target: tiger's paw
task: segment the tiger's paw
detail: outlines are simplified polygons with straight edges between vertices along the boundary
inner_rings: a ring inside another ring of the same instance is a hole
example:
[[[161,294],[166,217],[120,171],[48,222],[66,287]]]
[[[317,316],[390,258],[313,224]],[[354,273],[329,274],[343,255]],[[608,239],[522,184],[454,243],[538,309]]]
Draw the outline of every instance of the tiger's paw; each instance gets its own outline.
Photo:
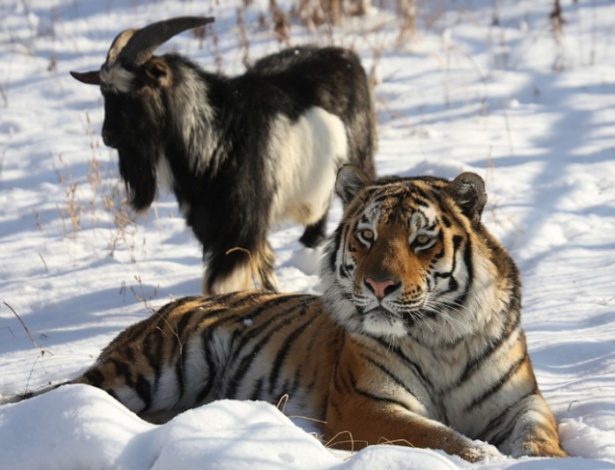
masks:
[[[513,457],[529,456],[534,457],[548,457],[559,458],[568,457],[568,455],[560,446],[558,442],[546,441],[528,441],[523,443],[517,451],[512,453]]]
[[[465,460],[471,462],[484,461],[488,461],[494,458],[504,457],[495,446],[478,440],[473,440],[459,455]]]

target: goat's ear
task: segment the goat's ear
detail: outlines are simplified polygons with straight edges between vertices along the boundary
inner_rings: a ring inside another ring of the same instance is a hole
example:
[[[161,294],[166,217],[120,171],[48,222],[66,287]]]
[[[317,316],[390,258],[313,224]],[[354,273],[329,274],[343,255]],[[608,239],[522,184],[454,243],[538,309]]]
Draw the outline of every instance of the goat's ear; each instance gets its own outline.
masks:
[[[150,83],[159,86],[164,86],[169,83],[170,75],[170,71],[168,66],[166,62],[159,58],[152,58],[146,62],[143,66],[146,74]]]
[[[77,80],[83,83],[93,85],[100,85],[101,82],[100,77],[100,73],[97,69],[96,71],[91,71],[82,73],[74,71],[70,71],[71,76]]]
[[[449,185],[448,191],[462,211],[471,221],[475,225],[479,222],[484,207],[487,201],[487,196],[483,179],[477,174],[469,172],[464,172],[454,179]]]
[[[356,196],[360,191],[370,184],[369,178],[357,167],[350,164],[346,164],[341,167],[338,172],[335,187],[336,194],[342,199],[342,201],[345,208]]]

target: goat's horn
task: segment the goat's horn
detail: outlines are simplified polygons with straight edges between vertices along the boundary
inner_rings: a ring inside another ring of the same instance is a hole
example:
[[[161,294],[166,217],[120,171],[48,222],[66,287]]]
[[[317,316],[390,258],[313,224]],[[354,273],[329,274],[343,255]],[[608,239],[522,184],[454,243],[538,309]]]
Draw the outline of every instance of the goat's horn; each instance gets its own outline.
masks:
[[[77,80],[83,83],[93,85],[101,85],[100,74],[99,70],[92,71],[83,73],[74,71],[70,71],[71,76]]]
[[[141,65],[147,61],[158,47],[176,35],[186,30],[205,25],[215,21],[215,17],[178,17],[167,20],[153,23],[139,30],[129,30],[119,34],[111,48],[112,50],[116,46],[120,46],[121,50],[114,53],[110,49],[109,54],[109,59],[118,52],[117,59],[123,63],[135,66]],[[126,33],[129,33],[129,37],[124,40],[117,41]],[[121,47],[123,42],[125,46]]]

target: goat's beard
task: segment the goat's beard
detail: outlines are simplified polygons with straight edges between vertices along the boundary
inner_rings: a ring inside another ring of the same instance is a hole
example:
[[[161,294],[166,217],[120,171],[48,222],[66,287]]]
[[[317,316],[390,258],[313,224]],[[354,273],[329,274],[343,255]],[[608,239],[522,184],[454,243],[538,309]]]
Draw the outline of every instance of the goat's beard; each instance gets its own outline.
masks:
[[[155,198],[157,185],[156,180],[156,161],[158,154],[153,146],[149,145],[137,148],[128,143],[118,147],[120,175],[125,182],[129,203],[134,210],[141,211],[149,208]]]

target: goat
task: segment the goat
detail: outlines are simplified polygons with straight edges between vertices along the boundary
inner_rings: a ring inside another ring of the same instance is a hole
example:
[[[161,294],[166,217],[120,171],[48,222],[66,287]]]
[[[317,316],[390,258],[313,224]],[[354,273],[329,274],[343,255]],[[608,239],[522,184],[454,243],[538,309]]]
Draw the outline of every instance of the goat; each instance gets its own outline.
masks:
[[[102,130],[103,144],[118,151],[120,175],[125,183],[130,204],[136,211],[146,210],[153,203],[158,183],[175,193],[181,211],[203,248],[203,259],[206,264],[202,289],[204,294],[220,294],[251,287],[254,280],[265,290],[276,290],[277,282],[274,273],[274,254],[267,240],[268,228],[287,220],[307,225],[300,240],[306,247],[314,247],[325,237],[327,215],[332,197],[337,170],[343,163],[353,163],[374,178],[375,125],[372,98],[366,75],[356,54],[344,48],[304,46],[290,48],[260,59],[242,75],[231,77],[208,72],[180,54],[153,55],[158,47],[180,32],[214,22],[213,17],[180,17],[121,32],[113,41],[101,69],[82,73],[71,71],[72,77],[86,84],[99,85],[104,99],[105,115]]]

